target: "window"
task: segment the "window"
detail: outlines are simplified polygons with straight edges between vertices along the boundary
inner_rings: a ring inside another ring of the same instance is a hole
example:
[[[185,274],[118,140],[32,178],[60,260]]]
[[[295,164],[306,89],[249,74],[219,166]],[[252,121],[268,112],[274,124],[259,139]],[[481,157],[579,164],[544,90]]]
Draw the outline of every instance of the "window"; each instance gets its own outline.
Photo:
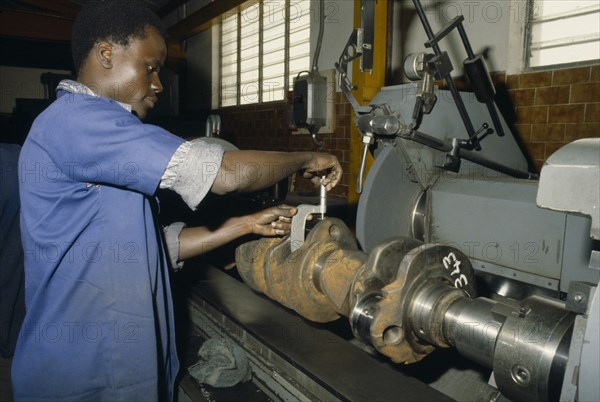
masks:
[[[527,52],[525,56],[526,67],[532,68],[553,65],[578,63],[600,59],[600,2],[596,0],[529,0],[530,3],[526,37],[526,46]]]
[[[252,0],[237,9],[222,16],[220,27],[219,73],[217,77],[218,99],[218,106],[223,107],[283,100],[298,73],[309,70],[310,66],[310,14],[311,0]]]

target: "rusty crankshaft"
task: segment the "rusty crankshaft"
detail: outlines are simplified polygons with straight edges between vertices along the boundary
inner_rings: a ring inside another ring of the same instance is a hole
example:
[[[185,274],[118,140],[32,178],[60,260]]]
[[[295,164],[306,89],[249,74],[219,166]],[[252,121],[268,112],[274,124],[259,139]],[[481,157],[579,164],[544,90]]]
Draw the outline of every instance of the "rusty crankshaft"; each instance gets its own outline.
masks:
[[[420,360],[437,347],[447,347],[442,331],[435,323],[440,322],[451,303],[460,297],[473,297],[475,293],[473,271],[468,259],[463,253],[449,246],[422,243],[415,239],[394,238],[384,242],[367,254],[359,249],[351,231],[340,219],[326,218],[314,226],[301,247],[292,252],[289,237],[281,239],[266,238],[242,244],[236,251],[236,262],[241,277],[251,288],[266,295],[310,320],[317,322],[329,322],[344,316],[349,317],[354,335],[398,363],[412,363]]]

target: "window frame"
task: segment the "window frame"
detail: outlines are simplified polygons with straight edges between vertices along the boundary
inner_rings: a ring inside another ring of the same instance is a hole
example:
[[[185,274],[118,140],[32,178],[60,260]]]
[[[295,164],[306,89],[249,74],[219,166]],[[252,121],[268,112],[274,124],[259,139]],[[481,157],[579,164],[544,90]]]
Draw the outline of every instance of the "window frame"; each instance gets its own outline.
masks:
[[[265,7],[264,0],[248,0],[239,6],[221,15],[220,20],[212,32],[217,39],[213,41],[213,54],[217,58],[212,68],[216,68],[216,74],[213,74],[213,86],[214,90],[212,104],[213,109],[217,109],[240,106],[261,104],[273,102],[281,102],[286,100],[287,95],[291,89],[290,64],[290,54],[291,14],[291,6],[298,0],[281,0],[284,4],[284,43],[283,48],[284,54],[283,89],[283,99],[265,100],[265,91],[272,87],[265,86],[263,73],[264,65],[264,19]],[[242,102],[241,77],[242,70],[240,66],[242,37],[241,32],[243,20],[242,13],[253,6],[258,6],[259,10],[258,47],[258,100],[254,102]],[[223,32],[223,21],[234,13],[237,17],[237,61],[235,102],[224,105],[222,70],[222,48],[221,44]],[[309,23],[307,29],[309,37],[306,70],[310,70],[310,39],[312,20],[312,2],[309,1]]]
[[[547,64],[536,66],[531,66],[531,59],[533,32],[533,25],[537,23],[549,22],[562,19],[571,18],[574,16],[584,15],[589,13],[580,13],[574,12],[564,16],[558,16],[543,20],[536,20],[534,16],[536,5],[535,3],[543,0],[527,0],[526,5],[526,11],[523,29],[523,41],[522,64],[523,71],[528,72],[543,71],[551,69],[555,69],[579,67],[594,65],[598,63],[598,59],[592,59],[563,63]]]

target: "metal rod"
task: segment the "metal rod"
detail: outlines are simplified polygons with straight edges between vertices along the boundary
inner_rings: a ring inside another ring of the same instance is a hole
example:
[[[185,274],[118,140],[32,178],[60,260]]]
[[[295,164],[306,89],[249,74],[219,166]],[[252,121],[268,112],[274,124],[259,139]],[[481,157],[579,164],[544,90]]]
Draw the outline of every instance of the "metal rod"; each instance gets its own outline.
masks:
[[[504,131],[499,118],[498,114],[496,110],[495,105],[493,100],[488,100],[486,103],[488,110],[492,120],[493,126],[495,127],[497,135],[501,137],[505,135]]]
[[[538,180],[538,175],[533,173],[528,172],[512,168],[507,166],[493,161],[482,156],[478,153],[462,148],[458,148],[458,157],[468,160],[479,165],[508,175],[515,178]],[[414,131],[410,137],[405,137],[409,139],[442,152],[450,152],[453,148],[451,144],[428,135],[417,131]]]
[[[361,163],[357,179],[356,190],[357,193],[362,193],[363,187],[363,179],[366,163],[367,156],[369,147],[369,144],[365,143],[364,145]]]
[[[322,43],[324,27],[325,14],[324,0],[319,0],[319,30],[316,48],[313,61],[312,67],[312,71],[318,71],[318,62]]]
[[[423,145],[430,147],[442,152],[449,152],[454,148],[450,144],[437,138],[414,130],[410,137],[408,138]]]
[[[462,24],[458,24],[460,25],[457,25],[457,29],[464,46],[468,56],[468,60],[472,60],[476,57],[471,46],[469,40]]]
[[[452,95],[456,105],[459,113],[467,131],[468,136],[476,150],[480,150],[481,148],[477,139],[474,128],[469,118],[468,113],[461,97],[456,87],[454,82],[448,73],[445,78],[450,91]]]
[[[479,153],[461,148],[459,150],[459,157],[470,161],[484,167],[503,173],[515,178],[524,179],[536,180],[539,178],[537,174],[532,173],[512,168],[493,161],[482,156]]]
[[[449,33],[459,24],[464,20],[464,16],[460,15],[459,15],[452,20],[450,24],[436,34],[435,34],[433,38],[425,43],[426,48],[427,47],[432,47],[433,42],[434,43],[438,44],[437,43],[442,39]]]
[[[476,150],[480,150],[481,148],[477,139],[474,128],[471,122],[461,97],[449,73],[447,73],[444,77],[446,81],[464,125],[467,131],[470,140]],[[435,37],[421,4],[420,4],[419,0],[413,0],[416,10],[428,37],[430,41]],[[441,55],[441,50],[435,40],[432,44],[432,49],[437,56]]]
[[[433,39],[434,35],[430,25],[427,19],[423,9],[422,6],[418,0],[413,0],[413,4],[415,5],[416,11],[420,19],[425,30],[429,40]],[[432,43],[432,48],[433,48],[437,47],[437,43]],[[439,46],[438,49],[439,51]]]
[[[495,127],[497,135],[501,137],[504,136],[504,131],[502,127],[501,123],[496,110],[494,104],[493,100],[489,100],[485,102],[492,120],[493,126]],[[468,56],[468,60],[473,60],[477,57],[474,53],[464,27],[462,23],[457,25],[457,29],[466,51]],[[486,71],[487,74],[487,68]]]
[[[320,207],[321,220],[324,220],[327,206],[327,191],[325,186],[323,182],[326,176],[322,176],[321,178],[320,191],[320,202],[319,209]]]

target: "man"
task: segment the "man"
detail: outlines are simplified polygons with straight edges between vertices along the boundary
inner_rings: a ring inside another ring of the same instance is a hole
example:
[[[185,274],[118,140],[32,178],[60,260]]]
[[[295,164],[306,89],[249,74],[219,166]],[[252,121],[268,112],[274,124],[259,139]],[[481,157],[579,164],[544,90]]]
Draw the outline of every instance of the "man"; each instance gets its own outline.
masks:
[[[131,0],[90,0],[74,22],[72,48],[78,80],[60,83],[57,100],[36,119],[21,152],[20,163],[21,225],[25,262],[25,290],[27,313],[18,340],[13,365],[13,387],[16,400],[74,401],[91,400],[171,400],[179,366],[175,352],[173,314],[166,261],[169,256],[175,263],[198,252],[203,247],[193,240],[211,234],[175,229],[167,231],[170,255],[164,250],[162,233],[157,228],[158,205],[153,196],[159,187],[176,191],[189,206],[195,209],[209,191],[220,194],[265,188],[297,170],[318,184],[322,174],[327,190],[336,185],[342,174],[337,158],[327,154],[244,151],[225,152],[218,146],[199,141],[186,142],[157,127],[141,123],[163,88],[157,75],[166,58],[165,31],[155,14]],[[289,231],[286,221],[296,211],[284,208],[258,219],[261,230]],[[219,242],[228,240],[227,228],[220,231]]]

